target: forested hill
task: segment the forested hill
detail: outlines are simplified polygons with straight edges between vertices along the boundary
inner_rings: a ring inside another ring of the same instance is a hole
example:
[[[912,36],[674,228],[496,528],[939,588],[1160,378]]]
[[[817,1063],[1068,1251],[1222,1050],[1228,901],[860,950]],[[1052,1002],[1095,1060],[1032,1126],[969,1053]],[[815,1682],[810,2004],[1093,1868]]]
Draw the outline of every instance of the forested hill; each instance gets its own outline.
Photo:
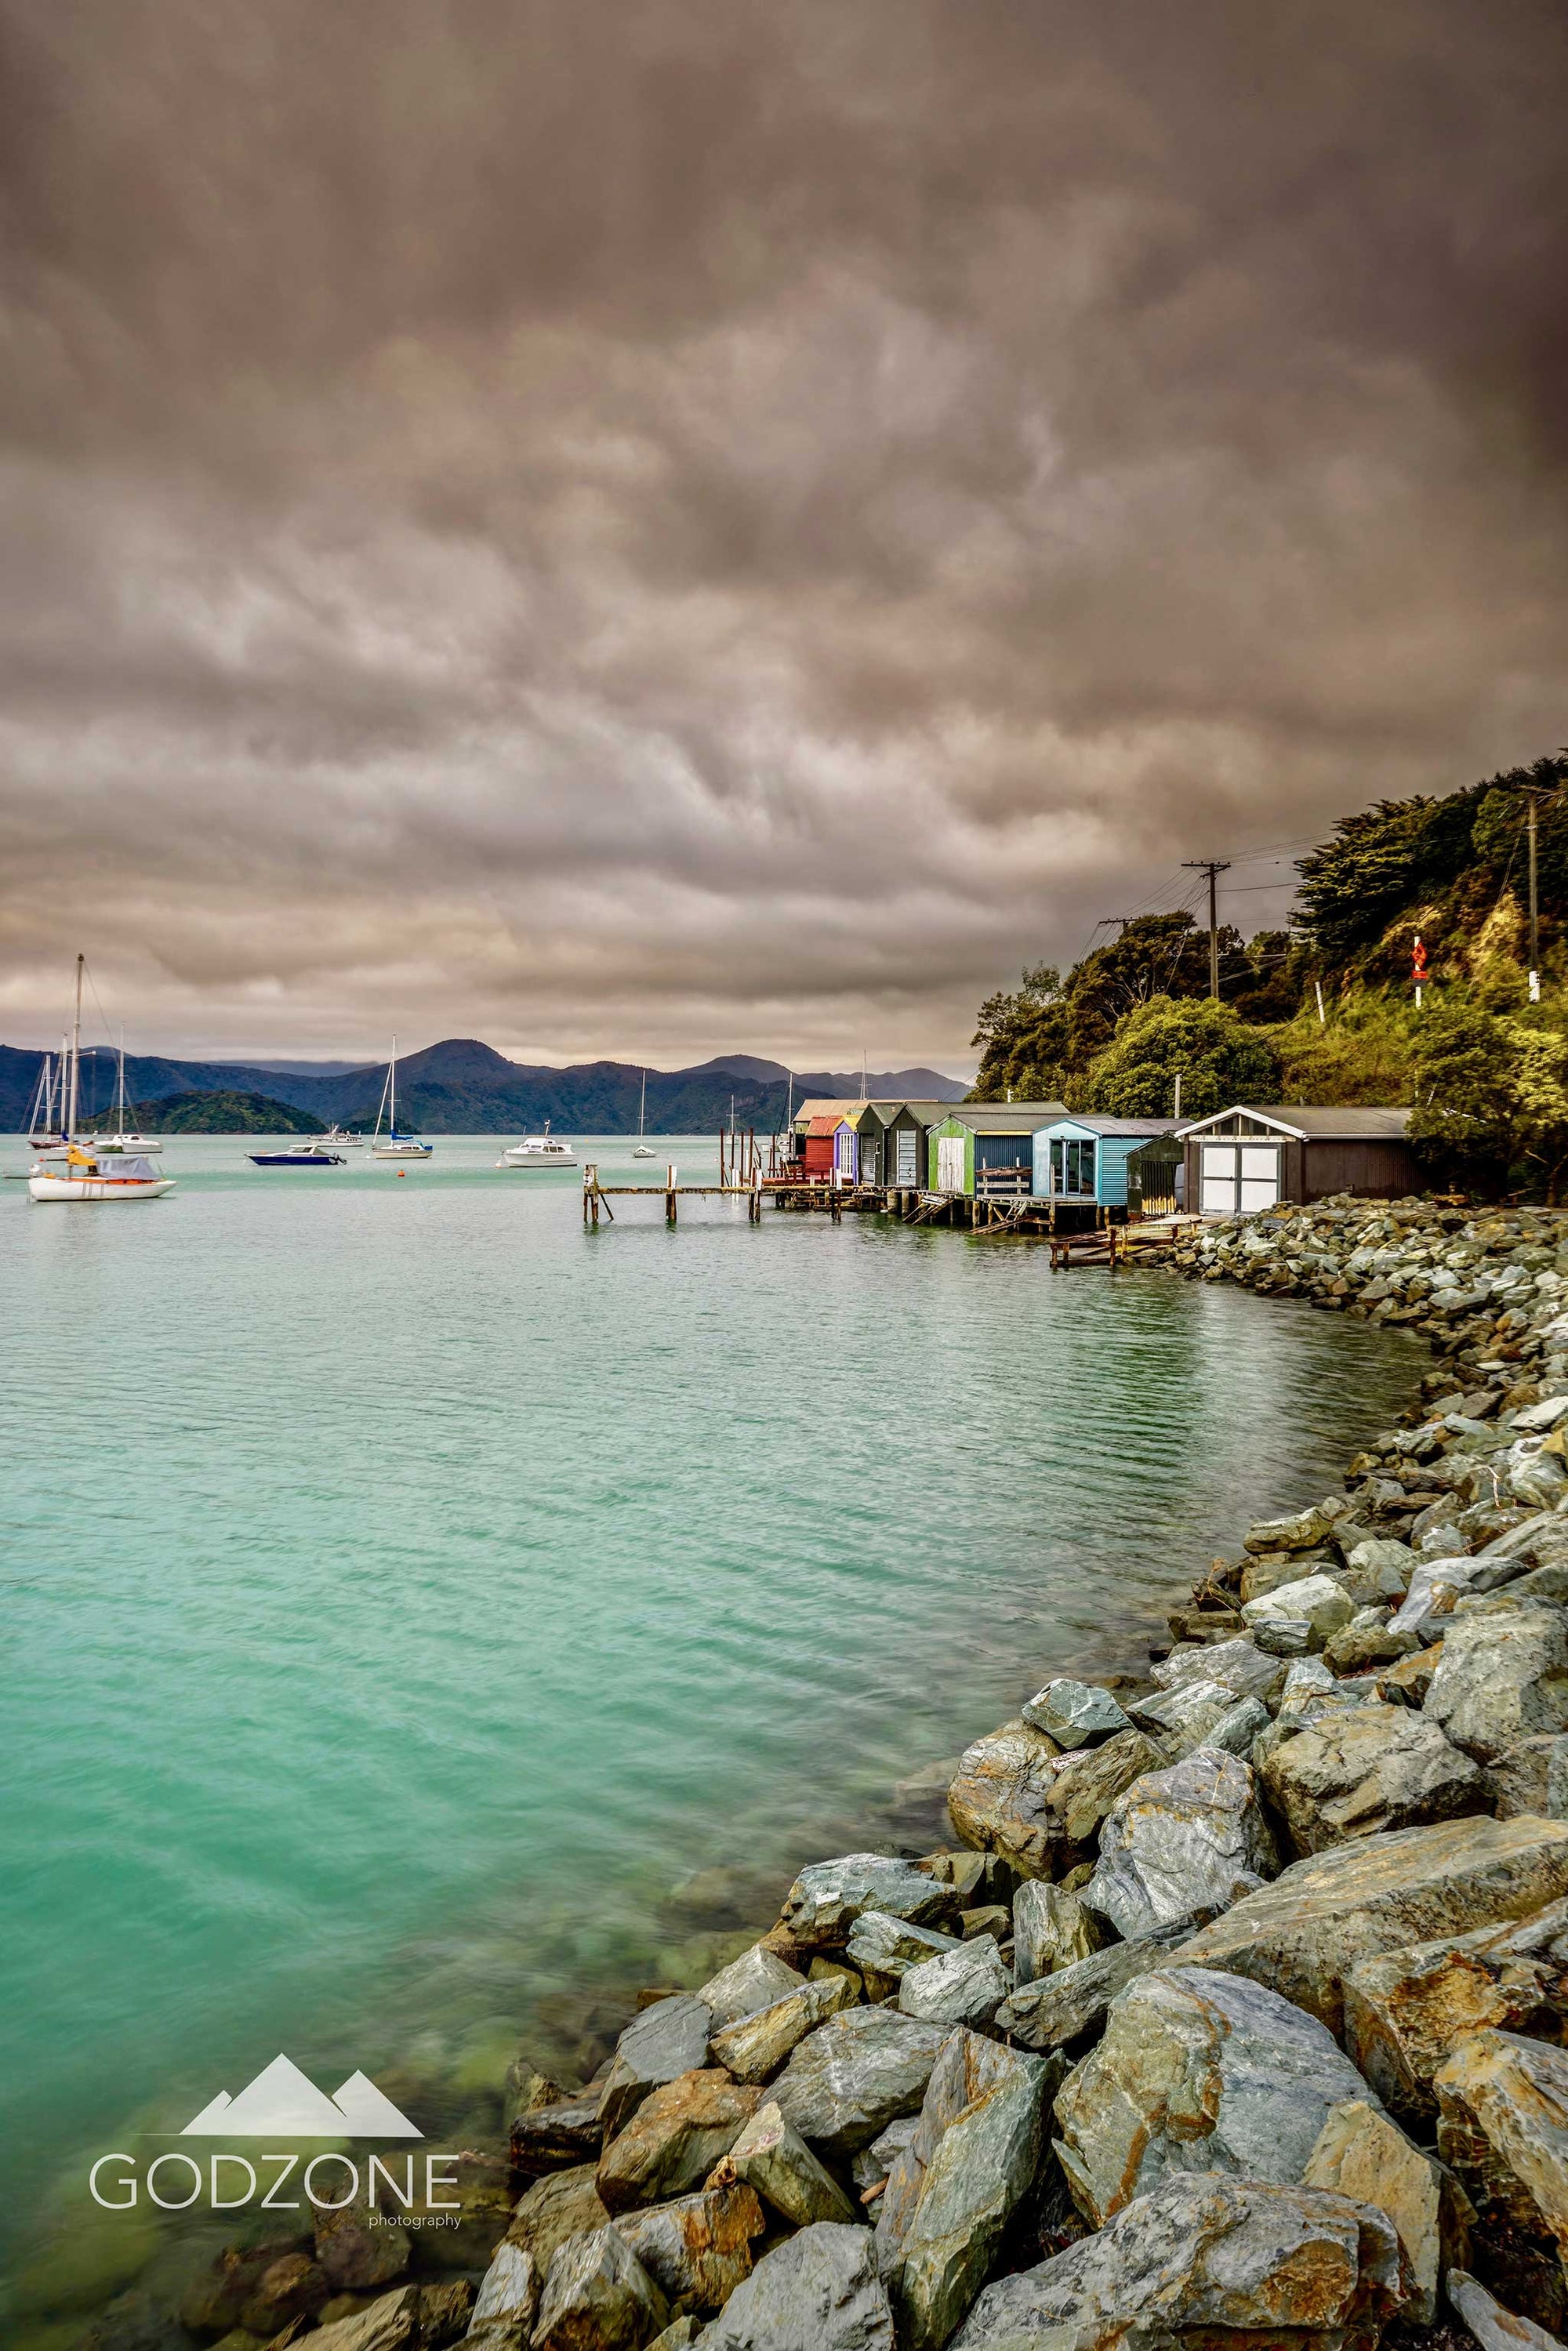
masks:
[[[513,1063],[476,1040],[448,1040],[398,1061],[398,1119],[404,1132],[499,1134],[538,1130],[547,1117],[562,1133],[623,1134],[636,1131],[643,1073],[639,1066],[604,1061],[560,1069]],[[127,1055],[127,1096],[142,1102],[193,1092],[259,1093],[330,1123],[370,1129],[387,1075],[384,1063],[317,1075],[280,1069]],[[732,1095],[737,1123],[769,1134],[783,1124],[790,1074],[778,1063],[737,1054],[675,1071],[647,1071],[647,1127],[653,1134],[710,1133],[729,1121]],[[0,1131],[18,1132],[29,1112],[39,1069],[39,1052],[0,1045]],[[966,1092],[963,1082],[923,1068],[870,1074],[873,1094],[956,1100]],[[81,1115],[89,1118],[113,1100],[117,1056],[84,1050]],[[859,1094],[859,1071],[796,1073],[793,1096]]]

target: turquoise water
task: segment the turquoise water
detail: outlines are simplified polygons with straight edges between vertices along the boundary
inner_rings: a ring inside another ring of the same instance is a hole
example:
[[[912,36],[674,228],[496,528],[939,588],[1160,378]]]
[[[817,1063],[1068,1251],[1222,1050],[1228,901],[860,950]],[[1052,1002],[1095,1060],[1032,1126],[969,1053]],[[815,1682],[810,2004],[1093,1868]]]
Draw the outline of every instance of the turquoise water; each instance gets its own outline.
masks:
[[[830,1836],[883,1822],[894,1782],[998,1720],[1051,1668],[1124,1659],[1239,1522],[1325,1491],[1353,1445],[1406,1398],[1418,1358],[1398,1336],[1161,1274],[1051,1276],[1041,1249],[896,1228],[688,1202],[673,1234],[655,1206],[617,1202],[618,1222],[586,1234],[573,1174],[497,1174],[494,1140],[442,1139],[430,1166],[264,1174],[234,1139],[176,1138],[165,1156],[181,1186],[166,1201],[110,1211],[30,1206],[22,1184],[0,1186],[5,1465],[0,1491],[8,1695],[0,1727],[12,1862],[0,1970],[1,2209],[14,2220],[130,2129],[174,2130],[220,2087],[235,2091],[280,2047],[334,2083],[358,2065],[483,2115],[521,2030],[586,2030],[561,1995],[586,1974],[635,1982],[700,1957],[701,1916],[664,1900],[690,1873],[720,1863],[779,1874]],[[665,1144],[692,1180],[715,1164],[712,1144]],[[632,1177],[629,1142],[597,1146],[607,1176]]]

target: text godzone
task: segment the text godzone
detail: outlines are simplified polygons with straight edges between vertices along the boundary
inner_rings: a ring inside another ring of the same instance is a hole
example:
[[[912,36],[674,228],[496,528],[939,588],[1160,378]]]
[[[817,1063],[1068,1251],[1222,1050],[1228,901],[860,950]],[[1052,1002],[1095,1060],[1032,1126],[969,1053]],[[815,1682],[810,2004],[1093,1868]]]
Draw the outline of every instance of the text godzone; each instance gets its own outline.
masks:
[[[165,2210],[184,2210],[194,2204],[204,2189],[204,2168],[192,2155],[168,2150],[147,2166],[144,2182],[137,2177],[136,2158],[114,2152],[95,2160],[89,2174],[89,2190],[96,2202],[108,2210],[135,2208],[142,2183],[152,2202]],[[301,2159],[299,2154],[268,2153],[252,2160],[232,2153],[213,2153],[207,2159],[206,2185],[211,2210],[235,2210],[254,2201],[261,2186],[256,2165],[277,2167],[277,2175],[259,2200],[264,2209],[301,2210],[301,2199],[281,2194]],[[304,2188],[304,2199],[319,2210],[340,2210],[356,2201],[361,2193],[360,2167],[343,2153],[329,2152],[312,2157],[296,2185]],[[365,2179],[364,2195],[373,2205],[379,2182],[406,2211],[413,2203],[415,2158],[409,2155],[401,2184],[382,2157],[371,2156]],[[456,2187],[447,2169],[458,2160],[454,2155],[425,2155],[423,2207],[431,2210],[460,2210],[460,2199],[438,2198],[435,2189]],[[313,2179],[324,2166],[339,2166],[348,2180],[341,2195],[319,2192]],[[166,2167],[183,2167],[189,2194],[161,2192],[160,2174],[167,2183]],[[246,2184],[239,2194],[222,2193],[222,2184],[236,2185],[235,2174],[244,2174]],[[129,2170],[110,2177],[100,2189],[100,2176],[112,2165],[129,2166]]]

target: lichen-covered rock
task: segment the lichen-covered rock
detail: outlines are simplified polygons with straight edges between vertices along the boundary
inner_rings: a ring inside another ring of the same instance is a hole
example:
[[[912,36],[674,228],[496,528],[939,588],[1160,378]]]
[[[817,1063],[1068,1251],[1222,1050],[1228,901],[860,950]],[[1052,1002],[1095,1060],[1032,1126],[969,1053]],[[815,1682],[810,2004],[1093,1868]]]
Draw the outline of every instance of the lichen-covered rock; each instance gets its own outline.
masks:
[[[1528,1813],[1556,1819],[1568,1819],[1568,1734],[1544,1734],[1529,1737],[1504,1750],[1492,1760],[1487,1770],[1487,1783],[1493,1811],[1501,1819]]]
[[[723,2028],[761,2010],[798,1991],[805,1978],[761,1943],[755,1943],[700,1988],[695,1997],[710,2010],[716,2028]]]
[[[1437,1725],[1403,1707],[1373,1703],[1341,1708],[1278,1744],[1259,1761],[1259,1775],[1266,1795],[1284,1821],[1298,1854],[1316,1853],[1348,1838],[1428,1823],[1485,1809],[1486,1784],[1475,1761],[1449,1743]]]
[[[1331,2107],[1364,2095],[1365,2085],[1322,2023],[1279,1996],[1240,1977],[1182,1967],[1151,1972],[1135,1980],[1110,2007],[1103,2038],[1070,2074],[1057,2096],[1058,2152],[1075,2202],[1095,2228],[1173,2171],[1212,2171],[1285,2184],[1299,2183]]]
[[[1202,1749],[1173,1766],[1144,1777],[1113,1803],[1101,1832],[1101,1859],[1082,1896],[1089,1907],[1110,1918],[1120,1934],[1129,1939],[1205,1907],[1224,1907],[1258,1886],[1279,1866],[1275,1842],[1259,1804],[1249,1767],[1238,1758]]]
[[[1326,1510],[1321,1506],[1312,1506],[1295,1514],[1251,1524],[1243,1538],[1243,1550],[1253,1554],[1278,1551],[1297,1552],[1312,1550],[1328,1539],[1336,1522],[1338,1512]]]
[[[1178,2346],[1291,2346],[1291,2351],[1370,2351],[1402,2301],[1398,2238],[1382,2211],[1329,2192],[1195,2173],[1177,2176],[1121,2211],[1104,2231],[1081,2241],[1040,2267],[999,2280],[986,2289],[954,2341],[954,2351],[1178,2351]]]
[[[729,2147],[762,2101],[761,2090],[735,2083],[720,2069],[695,2070],[653,2091],[621,2135],[606,2148],[597,2169],[597,2191],[612,2216],[633,2207],[674,2198],[697,2186]]]
[[[1550,2325],[1560,2325],[1568,2308],[1568,2050],[1489,2028],[1461,2042],[1433,2080],[1439,2110],[1438,2153],[1458,2175],[1478,2210],[1478,2238],[1495,2264],[1504,2245],[1537,2288],[1528,2306]]]
[[[471,2314],[470,2334],[490,2324],[507,2323],[530,2330],[535,2320],[542,2283],[540,2268],[529,2250],[505,2240],[496,2252],[481,2283]]]
[[[1469,2201],[1445,2169],[1415,2146],[1385,2114],[1364,2098],[1343,2103],[1330,2112],[1306,2165],[1302,2185],[1333,2191],[1382,2210],[1395,2225],[1404,2256],[1407,2301],[1404,2316],[1416,2325],[1431,2325],[1437,2318],[1443,2273],[1468,2257]]]
[[[1260,1650],[1251,1639],[1239,1635],[1222,1644],[1173,1651],[1170,1657],[1153,1666],[1150,1677],[1162,1689],[1171,1689],[1192,1678],[1220,1682],[1237,1696],[1266,1699],[1285,1670],[1281,1660]]]
[[[591,2232],[607,2223],[610,2216],[598,2196],[596,2163],[547,2175],[536,2182],[517,2203],[505,2240],[531,2252],[542,2278],[557,2248],[570,2237]]]
[[[1140,1976],[1167,1964],[1175,1952],[1190,1942],[1196,1922],[1176,1920],[1147,1936],[1116,1943],[1014,1992],[995,2017],[996,2027],[1029,2049],[1040,2052],[1053,2051],[1100,2025],[1115,1996]]]
[[[1130,1728],[1128,1718],[1112,1694],[1100,1687],[1067,1678],[1054,1679],[1021,1708],[1023,1722],[1048,1735],[1063,1752],[1099,1744]]]
[[[807,2037],[796,2049],[771,2092],[783,2115],[808,2142],[834,2159],[845,2158],[873,2139],[894,2118],[917,2110],[947,2029],[880,2007],[858,2007],[844,2011]]]
[[[998,1946],[992,1936],[975,1937],[954,1950],[906,1971],[899,1987],[898,2006],[902,2014],[949,2026],[988,2024],[1012,1989],[1012,1976],[1000,1960]]]
[[[666,2299],[612,2225],[567,2241],[554,2254],[542,2289],[532,2351],[637,2351],[665,2326],[669,2314]]]
[[[314,2351],[417,2351],[423,2331],[420,2322],[422,2289],[410,2283],[394,2290],[359,2311],[326,2325],[308,2337]]]
[[[1531,2032],[1550,2031],[1568,2002],[1568,1902],[1558,1902],[1531,1917],[1382,1954],[1358,1962],[1343,1978],[1344,2036],[1347,2049],[1380,2098],[1409,2126],[1428,2137],[1437,2113],[1433,2079],[1459,2043],[1471,2033],[1491,2027]]]
[[[1355,1614],[1355,1605],[1340,1583],[1328,1575],[1317,1574],[1286,1584],[1267,1594],[1243,1604],[1241,1614],[1259,1647],[1281,1656],[1322,1649],[1326,1641]]]
[[[1061,1874],[1090,1853],[1103,1816],[1121,1792],[1161,1760],[1145,1736],[1133,1729],[1117,1735],[1099,1747],[1062,1754],[1054,1742],[1019,1720],[1004,1726],[966,1750],[949,1792],[949,1812],[956,1833],[970,1845],[1007,1855],[1026,1874],[1042,1878]]]
[[[841,1975],[803,1984],[782,2000],[713,2036],[712,2057],[740,2081],[756,2084],[766,2081],[784,2064],[793,2048],[813,2029],[855,2000],[855,1987],[850,1978]]]
[[[683,2303],[706,2311],[720,2309],[752,2270],[751,2241],[763,2233],[766,2220],[753,2188],[738,2181],[688,2196],[656,2207],[622,2215],[613,2225],[672,2304]]]
[[[605,2140],[615,2137],[653,2089],[706,2066],[713,2016],[706,2002],[686,1994],[661,2000],[640,2013],[619,2037],[612,2068],[602,2086],[600,2116]]]
[[[1195,1676],[1170,1689],[1135,1701],[1132,1710],[1137,1725],[1160,1741],[1166,1760],[1174,1762],[1200,1745],[1215,1745],[1223,1750],[1242,1755],[1269,1719],[1266,1708],[1255,1698],[1239,1698],[1224,1684]]]
[[[822,2220],[851,2223],[858,2217],[848,2198],[784,2116],[776,2102],[768,2102],[752,2117],[714,2174],[714,2184],[730,2176],[747,2184],[795,2227],[806,2227]]]
[[[1419,1633],[1395,1631],[1388,1609],[1378,1606],[1364,1606],[1351,1621],[1328,1639],[1322,1655],[1337,1675],[1356,1675],[1373,1667],[1392,1665],[1418,1649],[1422,1641]]]
[[[876,2268],[870,2231],[826,2222],[810,2226],[767,2253],[702,2338],[702,2351],[894,2351],[893,2314]]]
[[[528,2106],[513,2116],[510,2125],[510,2161],[512,2169],[528,2175],[577,2167],[597,2155],[602,2137],[601,2111],[603,2084],[563,2098]]]
[[[1565,2351],[1561,2339],[1532,2321],[1503,2307],[1477,2280],[1459,2268],[1447,2273],[1446,2291],[1448,2302],[1484,2351]]]
[[[1526,1819],[1505,1822],[1469,1819],[1356,1839],[1301,1861],[1198,1932],[1179,1951],[1180,1963],[1227,1970],[1264,1983],[1320,2018],[1337,2035],[1343,2028],[1342,1983],[1346,1971],[1365,1958],[1437,1937],[1528,1916],[1568,1892],[1568,1823]]]
[[[946,2043],[934,2069],[912,2144],[896,2163],[877,2212],[877,2263],[898,2315],[901,2343],[910,2351],[934,2351],[950,2336],[984,2282],[1001,2232],[1033,2179],[1040,2153],[1044,2100],[1052,2070],[1044,2063],[960,2030]]]
[[[892,1978],[900,1978],[908,1968],[960,1947],[961,1936],[946,1934],[904,1921],[875,1910],[867,1910],[855,1922],[847,1945],[847,1956],[857,1968]]]
[[[1483,1761],[1490,1761],[1530,1734],[1568,1731],[1568,1618],[1559,1610],[1535,1606],[1455,1618],[1445,1634],[1443,1650],[1424,1704],[1423,1713],[1445,1730],[1450,1741]]]
[[[960,1904],[957,1889],[899,1860],[874,1854],[855,1854],[811,1865],[799,1875],[786,1897],[780,1921],[795,1943],[808,1949],[841,1948],[862,1912],[870,1908],[915,1924],[944,1928],[955,1922]]]
[[[1045,1881],[1030,1880],[1019,1888],[1012,1905],[1016,1984],[1020,1987],[1065,1968],[1100,1949],[1107,1938],[1101,1925],[1075,1894]]]

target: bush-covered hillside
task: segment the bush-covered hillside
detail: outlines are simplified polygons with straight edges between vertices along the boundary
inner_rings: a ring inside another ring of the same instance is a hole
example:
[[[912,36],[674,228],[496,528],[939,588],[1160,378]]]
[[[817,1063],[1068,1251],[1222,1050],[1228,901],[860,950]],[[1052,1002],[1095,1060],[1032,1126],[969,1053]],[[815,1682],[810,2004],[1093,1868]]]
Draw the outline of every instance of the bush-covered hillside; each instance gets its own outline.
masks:
[[[320,1134],[326,1131],[323,1122],[308,1113],[255,1092],[233,1090],[201,1093],[186,1092],[131,1105],[124,1114],[126,1128],[147,1134]],[[83,1123],[84,1134],[110,1134],[119,1127],[120,1114],[108,1111]]]

